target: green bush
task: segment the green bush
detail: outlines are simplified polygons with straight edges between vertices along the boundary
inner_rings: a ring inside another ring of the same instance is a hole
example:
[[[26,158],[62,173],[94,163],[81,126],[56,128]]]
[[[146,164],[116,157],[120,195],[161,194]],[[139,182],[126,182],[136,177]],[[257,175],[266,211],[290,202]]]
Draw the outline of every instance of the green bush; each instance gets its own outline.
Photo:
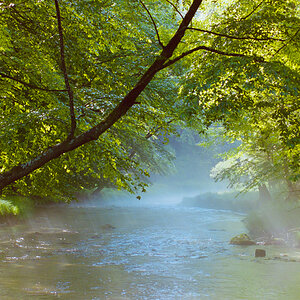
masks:
[[[0,214],[1,216],[14,215],[19,215],[20,211],[19,207],[11,202],[7,200],[0,200]]]
[[[29,215],[33,208],[33,201],[27,198],[18,196],[14,196],[10,197],[7,197],[0,199],[0,218],[10,217],[12,216],[25,217]]]

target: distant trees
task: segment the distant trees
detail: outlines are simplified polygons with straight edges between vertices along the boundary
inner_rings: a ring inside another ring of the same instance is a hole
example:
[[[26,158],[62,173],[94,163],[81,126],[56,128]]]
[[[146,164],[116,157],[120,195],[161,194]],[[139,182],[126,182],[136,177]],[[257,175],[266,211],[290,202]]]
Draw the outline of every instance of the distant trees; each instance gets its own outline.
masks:
[[[223,155],[223,160],[214,167],[211,172],[211,176],[217,181],[224,180],[229,180],[229,186],[241,189],[243,191],[248,191],[254,188],[259,190],[261,199],[271,199],[269,189],[276,191],[281,191],[281,197],[290,200],[298,200],[300,195],[299,184],[299,161],[297,160],[299,156],[299,145],[296,138],[298,134],[299,129],[292,125],[300,121],[295,118],[292,124],[287,123],[291,120],[291,116],[285,119],[285,125],[288,130],[283,132],[278,119],[273,117],[275,106],[274,104],[272,108],[263,106],[252,112],[251,116],[245,117],[237,123],[235,128],[231,123],[228,128],[224,128],[218,133],[224,135],[224,140],[231,141],[239,140],[240,144],[238,147]],[[279,104],[282,106],[286,105],[284,96]],[[291,140],[286,140],[286,134],[290,135]],[[297,104],[297,98],[294,103]]]
[[[298,177],[299,137],[299,29],[300,27],[298,1],[233,1],[226,4],[206,1],[135,1],[123,0],[116,3],[112,1],[35,1],[0,3],[0,98],[0,137],[1,157],[0,190],[4,193],[55,195],[62,197],[82,188],[95,188],[100,184],[108,181],[119,187],[132,191],[144,188],[143,181],[149,170],[160,171],[164,161],[171,158],[154,138],[156,134],[174,132],[176,124],[200,129],[215,122],[222,122],[228,133],[233,132],[238,136],[252,130],[256,123],[263,125],[263,121],[257,118],[270,118],[269,129],[276,128],[275,136],[280,142],[283,157],[287,152],[286,167],[291,176]],[[259,133],[264,129],[258,126],[254,130]]]

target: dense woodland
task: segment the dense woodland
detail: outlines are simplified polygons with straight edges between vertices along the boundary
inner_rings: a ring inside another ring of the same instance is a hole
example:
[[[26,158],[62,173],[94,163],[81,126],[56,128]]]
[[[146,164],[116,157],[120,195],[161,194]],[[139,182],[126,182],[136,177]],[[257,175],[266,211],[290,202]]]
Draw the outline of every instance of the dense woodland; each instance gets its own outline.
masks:
[[[18,195],[67,201],[80,192],[95,191],[110,185],[139,195],[147,189],[149,174],[166,172],[175,155],[165,146],[172,135],[178,135],[186,128],[201,136],[201,145],[215,148],[218,143],[233,144],[210,173],[217,180],[228,180],[231,186],[242,191],[259,190],[262,198],[272,198],[272,191],[280,191],[280,197],[285,201],[296,203],[299,199],[300,159],[300,6],[298,0],[218,1],[205,0],[183,1],[122,0],[118,1],[106,0],[74,1],[57,0],[25,1],[5,1],[0,2],[0,186],[1,196]]]

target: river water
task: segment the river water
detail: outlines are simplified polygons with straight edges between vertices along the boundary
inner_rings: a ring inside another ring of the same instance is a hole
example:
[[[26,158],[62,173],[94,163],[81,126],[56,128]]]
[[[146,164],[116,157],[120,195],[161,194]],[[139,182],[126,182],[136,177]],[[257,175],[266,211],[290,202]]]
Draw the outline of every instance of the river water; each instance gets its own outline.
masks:
[[[292,262],[273,258],[287,252],[297,254],[297,250],[266,246],[268,259],[254,259],[255,246],[246,247],[229,245],[230,238],[245,231],[242,215],[227,211],[208,210],[199,208],[159,207],[98,207],[89,206],[85,207],[57,207],[39,210],[27,223],[8,227],[0,226],[0,299],[161,299],[293,299],[300,299],[300,262]]]

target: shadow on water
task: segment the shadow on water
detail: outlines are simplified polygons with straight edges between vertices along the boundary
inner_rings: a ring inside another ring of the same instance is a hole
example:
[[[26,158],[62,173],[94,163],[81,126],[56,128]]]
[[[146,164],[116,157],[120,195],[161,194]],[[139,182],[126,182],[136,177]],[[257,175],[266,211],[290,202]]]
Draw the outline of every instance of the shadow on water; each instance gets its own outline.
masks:
[[[243,215],[230,212],[195,208],[181,208],[174,206],[130,206],[95,205],[95,201],[70,207],[55,207],[39,210],[31,220],[24,224],[0,228],[0,299],[185,299],[300,299],[300,263],[275,260],[254,259],[255,246],[245,247],[229,245],[228,242],[232,236],[244,232]],[[270,256],[292,250],[270,247],[266,249]]]

